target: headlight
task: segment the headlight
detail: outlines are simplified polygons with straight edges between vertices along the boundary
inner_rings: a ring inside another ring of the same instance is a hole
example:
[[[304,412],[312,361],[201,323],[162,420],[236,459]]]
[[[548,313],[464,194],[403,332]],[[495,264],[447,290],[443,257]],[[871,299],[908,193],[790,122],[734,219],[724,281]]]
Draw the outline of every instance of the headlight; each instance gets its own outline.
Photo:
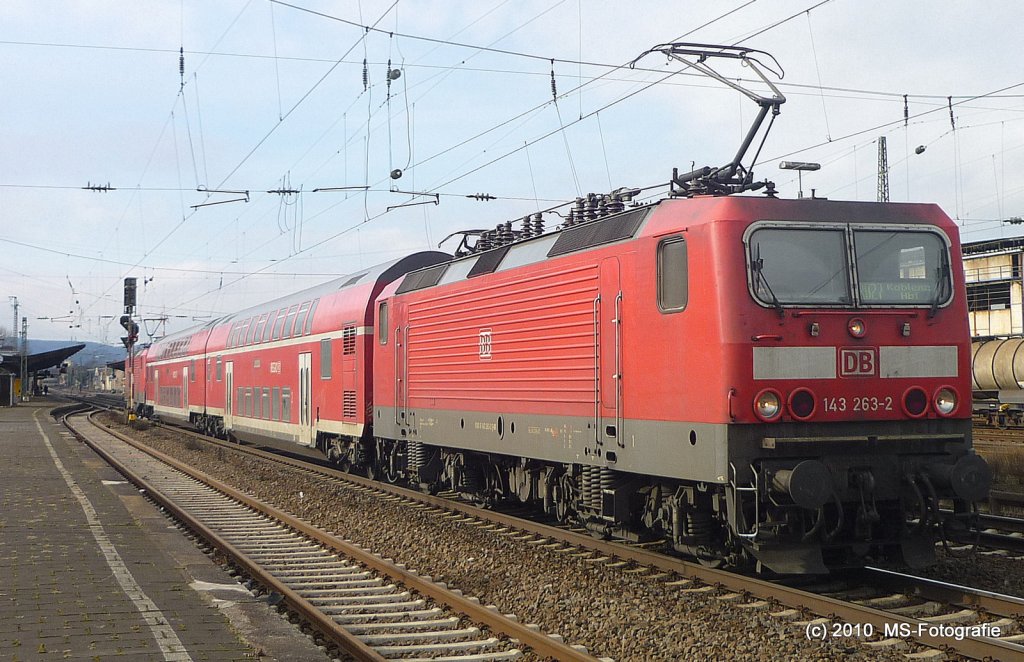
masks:
[[[956,410],[958,403],[957,395],[954,390],[948,387],[942,387],[936,392],[933,400],[936,411],[943,416],[949,416]]]
[[[866,326],[863,320],[859,318],[851,318],[848,322],[848,331],[851,336],[855,338],[863,338],[866,332]]]
[[[767,421],[777,418],[781,412],[781,399],[778,393],[772,390],[767,389],[760,392],[756,397],[754,401],[754,406],[755,414],[763,420]]]

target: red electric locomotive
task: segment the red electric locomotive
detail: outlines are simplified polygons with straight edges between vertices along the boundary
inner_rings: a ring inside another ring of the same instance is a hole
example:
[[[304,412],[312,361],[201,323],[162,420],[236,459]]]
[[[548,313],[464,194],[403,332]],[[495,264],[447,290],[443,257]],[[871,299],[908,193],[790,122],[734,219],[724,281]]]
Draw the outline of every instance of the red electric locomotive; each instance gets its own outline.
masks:
[[[510,223],[468,234],[456,255],[421,252],[155,342],[138,360],[143,368],[141,411],[188,421],[216,434],[255,440],[275,439],[316,446],[341,466],[434,491],[449,490],[483,503],[518,499],[605,536],[667,540],[672,547],[712,565],[758,564],[777,572],[815,572],[887,559],[919,566],[934,558],[934,541],[948,527],[965,527],[991,482],[989,468],[971,449],[970,346],[963,272],[956,226],[934,205],[776,199],[772,183],[756,182],[740,162],[763,120],[785,100],[760,72],[750,49],[669,44],[654,48],[735,87],[705,64],[709,57],[741,59],[774,91],[770,98],[745,91],[762,109],[732,163],[673,176],[669,200],[626,207],[636,190],[578,200],[558,230],[545,234],[540,213],[514,231]],[[763,188],[765,198],[729,196]]]
[[[537,500],[565,520],[575,519],[601,534],[629,537],[665,535],[676,548],[712,562],[740,563],[750,557],[779,572],[814,572],[886,555],[919,564],[931,558],[940,499],[952,499],[962,515],[987,492],[988,468],[970,449],[970,346],[956,226],[935,206],[727,197],[663,201],[474,254],[411,274],[385,289],[377,303],[374,397],[375,460],[389,473],[484,500]]]

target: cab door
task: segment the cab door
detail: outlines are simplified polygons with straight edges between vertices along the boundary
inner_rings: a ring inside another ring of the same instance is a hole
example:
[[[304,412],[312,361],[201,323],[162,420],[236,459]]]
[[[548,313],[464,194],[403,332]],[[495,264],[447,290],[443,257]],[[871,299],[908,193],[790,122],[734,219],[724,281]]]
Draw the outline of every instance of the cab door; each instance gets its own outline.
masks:
[[[616,445],[622,445],[622,326],[621,322],[622,296],[619,260],[615,256],[602,261],[600,269],[600,293],[598,307],[598,356],[597,385],[599,405],[598,410],[598,439],[604,443],[605,449],[614,449]]]

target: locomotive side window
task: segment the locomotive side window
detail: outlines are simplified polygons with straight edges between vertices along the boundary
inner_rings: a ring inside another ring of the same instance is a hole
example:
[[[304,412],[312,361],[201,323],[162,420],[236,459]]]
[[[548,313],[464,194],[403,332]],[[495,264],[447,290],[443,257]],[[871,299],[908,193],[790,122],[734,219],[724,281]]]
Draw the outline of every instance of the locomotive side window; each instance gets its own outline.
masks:
[[[386,301],[379,303],[378,328],[378,337],[380,345],[386,345],[388,340],[388,305]]]
[[[321,374],[321,379],[330,379],[332,371],[332,360],[331,349],[332,343],[330,338],[321,341],[321,354],[320,358]]]
[[[657,274],[658,282],[658,304],[661,311],[666,313],[682,311],[686,306],[688,299],[688,258],[686,241],[682,236],[676,236],[664,240],[659,244],[657,258],[658,270]]]
[[[757,299],[770,307],[785,304],[805,305],[809,304],[840,305],[852,303],[849,285],[849,272],[844,229],[763,228],[755,231],[749,236],[749,255],[752,290]]]
[[[859,279],[859,298],[865,304],[926,305],[948,301],[952,293],[949,264],[945,245],[938,235],[930,232],[895,230],[876,231],[859,229],[854,231],[855,252]]]

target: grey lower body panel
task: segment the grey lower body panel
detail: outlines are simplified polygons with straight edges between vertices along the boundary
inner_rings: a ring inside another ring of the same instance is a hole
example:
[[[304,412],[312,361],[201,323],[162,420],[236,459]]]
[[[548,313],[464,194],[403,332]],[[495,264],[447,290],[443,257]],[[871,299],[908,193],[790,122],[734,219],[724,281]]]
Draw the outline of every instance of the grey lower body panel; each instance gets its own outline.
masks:
[[[466,450],[532,458],[559,463],[576,463],[606,467],[625,472],[722,484],[728,480],[727,440],[728,426],[724,424],[692,423],[622,419],[611,437],[609,425],[599,429],[593,418],[540,415],[502,414],[465,411],[415,409],[406,413],[404,424],[396,423],[396,409],[379,407],[375,411],[375,436]]]

